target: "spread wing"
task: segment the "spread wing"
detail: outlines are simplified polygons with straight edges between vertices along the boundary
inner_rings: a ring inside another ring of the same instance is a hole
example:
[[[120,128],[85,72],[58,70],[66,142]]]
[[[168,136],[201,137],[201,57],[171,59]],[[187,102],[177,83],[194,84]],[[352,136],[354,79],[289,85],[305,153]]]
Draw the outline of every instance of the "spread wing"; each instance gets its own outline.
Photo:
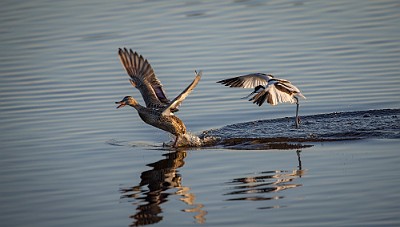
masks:
[[[129,52],[126,48],[122,49],[120,48],[118,53],[122,64],[130,77],[130,81],[132,85],[138,89],[141,93],[147,107],[164,107],[169,104],[169,100],[168,100],[164,91],[161,83],[156,76],[149,62],[136,52],[133,52],[130,48]]]
[[[254,74],[250,74],[236,77],[223,80],[216,82],[219,83],[223,84],[226,86],[234,87],[249,88],[254,88],[260,85],[264,86],[268,84],[268,80],[273,77],[269,75],[262,73],[252,73]]]
[[[266,101],[270,104],[272,105],[276,105],[279,103],[288,102],[292,103],[296,103],[297,100],[293,97],[295,96],[299,96],[303,98],[305,98],[301,93],[299,89],[288,81],[287,80],[277,79],[271,79],[269,82],[267,87],[249,100],[256,104],[260,106]]]
[[[172,101],[162,113],[162,115],[171,115],[173,109],[177,109],[179,106],[183,101],[193,90],[201,79],[202,72],[201,70],[198,74],[196,71],[196,76],[195,78],[189,86],[183,91],[173,100]]]

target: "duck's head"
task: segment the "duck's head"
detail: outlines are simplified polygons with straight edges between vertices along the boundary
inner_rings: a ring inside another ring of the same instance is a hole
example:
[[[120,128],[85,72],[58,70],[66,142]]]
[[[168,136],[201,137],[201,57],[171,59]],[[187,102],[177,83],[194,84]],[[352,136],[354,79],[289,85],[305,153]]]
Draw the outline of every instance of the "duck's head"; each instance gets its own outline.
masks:
[[[119,104],[119,106],[117,106],[117,109],[126,106],[124,105],[129,105],[134,107],[134,106],[138,105],[138,103],[133,97],[129,96],[125,96],[121,101],[117,102],[115,102],[115,104]]]

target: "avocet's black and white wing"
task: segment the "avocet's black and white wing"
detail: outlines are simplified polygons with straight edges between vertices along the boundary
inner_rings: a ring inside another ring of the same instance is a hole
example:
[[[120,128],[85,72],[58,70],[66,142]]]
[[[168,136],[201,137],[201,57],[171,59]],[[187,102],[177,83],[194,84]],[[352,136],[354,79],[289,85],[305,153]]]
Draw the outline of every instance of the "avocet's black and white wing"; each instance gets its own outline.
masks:
[[[256,104],[260,106],[266,101],[272,105],[276,105],[279,103],[288,102],[293,103],[297,103],[298,101],[297,97],[301,97],[305,99],[305,97],[297,87],[293,85],[290,81],[276,78],[274,78],[269,80],[268,84],[264,89],[254,96],[249,100]]]
[[[266,74],[262,73],[255,73],[251,74],[245,75],[219,81],[216,83],[220,83],[226,86],[232,87],[249,88],[254,88],[260,85],[265,86],[267,85],[269,80],[273,78],[273,76],[271,75]]]

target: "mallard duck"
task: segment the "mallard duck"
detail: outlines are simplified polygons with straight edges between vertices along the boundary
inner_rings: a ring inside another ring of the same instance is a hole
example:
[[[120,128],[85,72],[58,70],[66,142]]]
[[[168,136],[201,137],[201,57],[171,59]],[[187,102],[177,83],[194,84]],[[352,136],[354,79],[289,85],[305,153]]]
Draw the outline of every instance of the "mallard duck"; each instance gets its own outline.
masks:
[[[295,122],[296,128],[299,128],[300,120],[298,115],[299,105],[299,101],[298,97],[301,97],[305,99],[305,97],[297,87],[293,85],[290,81],[282,79],[275,78],[273,75],[261,73],[253,73],[255,74],[250,74],[227,79],[216,82],[220,83],[230,87],[254,88],[254,91],[244,98],[247,98],[254,94],[256,94],[248,100],[260,106],[266,101],[272,105],[276,105],[285,102],[296,103],[296,113]]]
[[[186,127],[180,118],[174,115],[174,112],[178,111],[178,107],[183,101],[192,91],[198,83],[201,77],[201,70],[199,73],[195,72],[196,74],[195,78],[191,84],[172,101],[168,99],[164,91],[161,83],[157,78],[149,62],[136,52],[125,49],[119,49],[119,56],[122,64],[130,77],[130,83],[140,91],[145,102],[146,106],[140,105],[133,97],[129,96],[124,97],[121,101],[116,102],[118,108],[128,105],[135,108],[143,121],[148,124],[168,132],[176,136],[173,147],[178,147],[180,138],[186,133]]]

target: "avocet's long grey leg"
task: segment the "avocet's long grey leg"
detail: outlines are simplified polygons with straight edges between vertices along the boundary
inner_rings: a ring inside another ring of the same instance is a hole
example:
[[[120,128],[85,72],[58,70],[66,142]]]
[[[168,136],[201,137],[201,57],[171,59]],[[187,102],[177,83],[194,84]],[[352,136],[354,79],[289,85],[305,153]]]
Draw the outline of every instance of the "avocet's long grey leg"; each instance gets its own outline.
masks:
[[[296,100],[296,113],[295,122],[295,126],[298,130],[300,123],[300,119],[298,115],[299,107],[299,102],[298,98],[294,96],[294,97]]]
[[[302,165],[300,156],[301,150],[297,150],[296,153],[297,153],[298,161],[298,166],[299,170],[302,170]]]

